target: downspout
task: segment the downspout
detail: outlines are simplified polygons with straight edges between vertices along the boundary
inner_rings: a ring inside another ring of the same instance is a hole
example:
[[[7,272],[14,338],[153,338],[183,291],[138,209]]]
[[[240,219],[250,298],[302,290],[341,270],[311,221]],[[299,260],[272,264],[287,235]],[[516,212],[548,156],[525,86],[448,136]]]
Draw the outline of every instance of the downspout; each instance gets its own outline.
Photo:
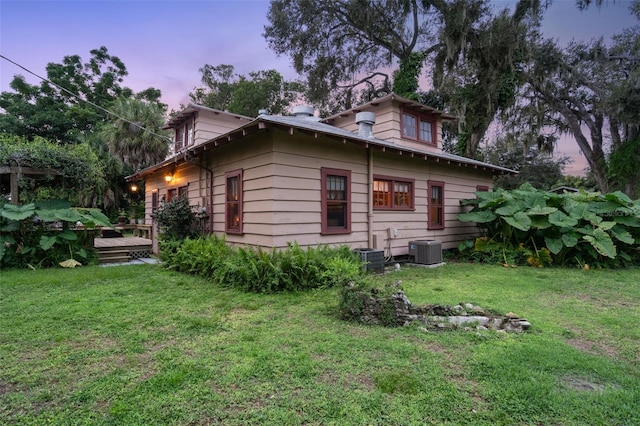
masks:
[[[367,142],[368,157],[367,161],[368,173],[368,198],[367,221],[368,243],[368,247],[374,248],[373,221],[373,151]],[[373,126],[375,123],[375,113],[365,111],[357,113],[355,119],[358,126],[358,135],[364,138],[370,139],[374,139],[373,130]]]
[[[208,225],[208,231],[209,235],[213,234],[213,228],[214,230],[213,221],[213,196],[214,174],[213,170],[200,164],[202,162],[189,161],[190,163],[199,167],[207,172],[207,179],[209,182],[209,191],[208,198],[209,200],[206,207],[209,218]],[[186,153],[185,156],[186,159]]]
[[[368,149],[368,207],[367,218],[368,240],[368,247],[373,248],[378,248],[374,247],[373,234],[373,151],[370,146]]]

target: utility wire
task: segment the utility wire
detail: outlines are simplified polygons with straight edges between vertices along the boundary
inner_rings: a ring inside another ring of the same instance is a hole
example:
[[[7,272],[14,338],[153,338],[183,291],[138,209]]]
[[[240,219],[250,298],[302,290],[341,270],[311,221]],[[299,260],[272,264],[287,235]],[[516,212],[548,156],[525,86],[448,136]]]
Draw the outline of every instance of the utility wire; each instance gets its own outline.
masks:
[[[114,112],[100,106],[88,100],[84,99],[77,94],[57,84],[46,78],[41,76],[21,65],[3,55],[0,54],[0,58],[1,58],[11,63],[27,72],[44,81],[69,94],[80,101],[87,103],[104,112],[128,123],[142,130],[162,139],[173,142],[170,138],[156,133],[140,125],[125,118]]]

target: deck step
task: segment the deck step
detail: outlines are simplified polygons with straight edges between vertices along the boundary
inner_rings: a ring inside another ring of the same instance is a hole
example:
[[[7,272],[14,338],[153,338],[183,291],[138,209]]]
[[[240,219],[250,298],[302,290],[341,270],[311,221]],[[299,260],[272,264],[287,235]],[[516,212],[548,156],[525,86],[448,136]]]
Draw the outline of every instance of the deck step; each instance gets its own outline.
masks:
[[[112,256],[104,257],[100,256],[99,263],[103,264],[108,263],[126,263],[130,261],[132,257],[128,256]]]
[[[97,250],[100,263],[119,263],[128,262],[134,259],[142,257],[150,257],[146,253],[151,253],[151,246],[147,247],[143,246],[134,246],[136,247],[101,248]]]

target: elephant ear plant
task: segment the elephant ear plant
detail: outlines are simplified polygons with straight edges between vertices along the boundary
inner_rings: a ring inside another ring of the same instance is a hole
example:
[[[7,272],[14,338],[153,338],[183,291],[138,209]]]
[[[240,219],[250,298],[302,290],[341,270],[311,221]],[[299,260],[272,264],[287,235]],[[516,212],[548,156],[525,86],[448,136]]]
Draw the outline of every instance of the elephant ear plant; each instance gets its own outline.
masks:
[[[570,264],[611,266],[630,265],[640,265],[640,200],[632,200],[622,192],[606,194],[581,192],[577,193],[554,194],[535,189],[528,183],[515,190],[506,191],[499,189],[493,192],[477,192],[475,199],[461,201],[461,205],[474,207],[468,212],[458,215],[459,221],[474,222],[483,230],[484,236],[474,242],[467,242],[460,245],[460,250],[473,258],[492,257],[482,255],[502,253],[505,265],[513,262],[519,255],[531,265],[540,266],[551,263],[562,265]]]
[[[66,200],[50,200],[18,206],[10,204],[0,205],[0,268],[13,267],[50,267],[58,264],[64,267],[72,267],[82,263],[89,263],[93,250],[93,229],[97,226],[110,226],[109,220],[99,209],[88,209],[72,208]]]

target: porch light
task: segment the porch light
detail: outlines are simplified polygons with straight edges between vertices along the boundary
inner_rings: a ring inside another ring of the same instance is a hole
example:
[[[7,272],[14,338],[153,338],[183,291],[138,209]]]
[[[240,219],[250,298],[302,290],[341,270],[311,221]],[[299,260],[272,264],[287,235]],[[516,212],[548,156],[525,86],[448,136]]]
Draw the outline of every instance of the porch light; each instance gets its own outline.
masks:
[[[131,192],[137,192],[138,190],[138,186],[136,184],[132,184],[130,187]]]
[[[167,182],[171,182],[173,180],[173,176],[171,174],[167,173],[164,178],[165,178],[166,183]]]

